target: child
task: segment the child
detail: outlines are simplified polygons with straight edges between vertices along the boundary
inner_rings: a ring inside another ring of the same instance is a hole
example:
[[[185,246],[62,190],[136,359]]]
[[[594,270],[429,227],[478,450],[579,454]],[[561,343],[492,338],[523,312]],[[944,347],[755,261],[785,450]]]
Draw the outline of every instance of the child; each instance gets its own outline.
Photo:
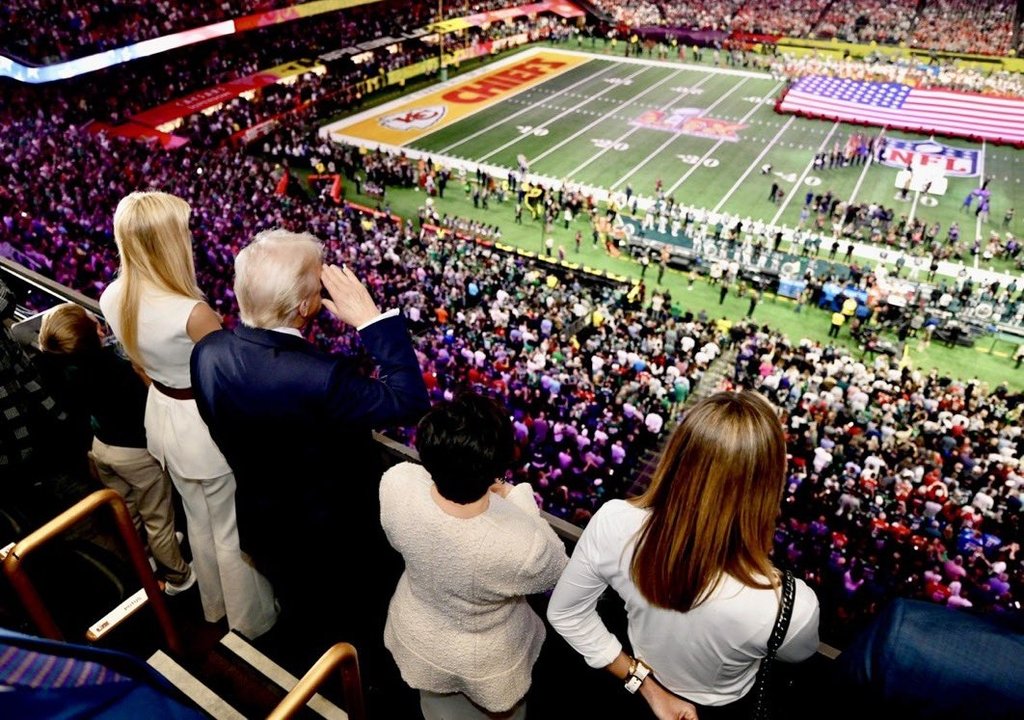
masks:
[[[101,341],[102,333],[96,320],[80,305],[65,303],[54,308],[42,318],[38,342],[44,356],[65,379],[67,405],[80,413],[79,421],[87,426],[91,423],[94,434],[90,456],[101,482],[122,495],[141,536],[147,539],[165,594],[176,595],[190,588],[196,582],[196,575],[182,557],[175,531],[175,517],[169,476],[147,449],[144,416],[148,392],[146,385],[127,360],[120,357],[113,347],[104,347]]]

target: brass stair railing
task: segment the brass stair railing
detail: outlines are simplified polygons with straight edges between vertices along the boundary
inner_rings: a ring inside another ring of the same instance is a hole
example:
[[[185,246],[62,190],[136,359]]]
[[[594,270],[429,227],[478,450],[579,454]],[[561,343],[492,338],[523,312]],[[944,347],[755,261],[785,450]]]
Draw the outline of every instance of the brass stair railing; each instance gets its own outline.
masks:
[[[22,565],[27,557],[63,533],[85,520],[103,507],[111,508],[116,528],[127,549],[131,565],[143,588],[161,629],[168,649],[171,653],[180,654],[181,644],[155,576],[146,557],[145,551],[123,498],[113,489],[103,489],[92,493],[15,544],[3,561],[3,569],[40,634],[49,639],[64,641],[64,637]]]
[[[356,649],[351,643],[339,642],[328,649],[306,673],[268,716],[267,720],[288,720],[296,715],[317,692],[320,687],[330,678],[336,669],[340,669],[345,705],[344,709],[351,720],[366,720],[361,680]]]

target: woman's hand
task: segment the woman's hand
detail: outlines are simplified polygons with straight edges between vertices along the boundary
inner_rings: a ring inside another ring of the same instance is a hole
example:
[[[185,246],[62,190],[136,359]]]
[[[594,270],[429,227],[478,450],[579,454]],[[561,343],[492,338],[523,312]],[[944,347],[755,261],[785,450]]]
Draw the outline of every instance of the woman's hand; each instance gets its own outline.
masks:
[[[489,491],[495,493],[504,498],[506,498],[513,488],[513,485],[502,481],[497,481],[490,486]]]
[[[653,677],[649,676],[640,687],[640,693],[648,703],[658,720],[697,720],[698,716],[696,708],[693,704],[671,693],[658,683]]]

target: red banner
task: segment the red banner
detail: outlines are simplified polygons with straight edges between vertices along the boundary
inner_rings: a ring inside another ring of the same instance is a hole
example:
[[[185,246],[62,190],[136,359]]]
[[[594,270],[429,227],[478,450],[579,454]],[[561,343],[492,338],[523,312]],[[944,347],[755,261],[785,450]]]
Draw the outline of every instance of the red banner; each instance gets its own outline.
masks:
[[[230,100],[246,92],[252,91],[278,82],[279,76],[267,73],[258,73],[213,87],[204,89],[140,113],[131,118],[133,122],[155,127],[160,126]]]

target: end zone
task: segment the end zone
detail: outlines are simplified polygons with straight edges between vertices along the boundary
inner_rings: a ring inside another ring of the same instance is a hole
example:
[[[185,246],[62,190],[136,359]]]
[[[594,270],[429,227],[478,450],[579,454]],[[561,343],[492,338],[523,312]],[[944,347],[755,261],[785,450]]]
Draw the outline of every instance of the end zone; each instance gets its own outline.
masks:
[[[590,61],[592,57],[540,48],[533,48],[449,81],[417,92],[323,127],[319,131],[320,137],[367,147],[389,146],[400,147],[407,144]]]

